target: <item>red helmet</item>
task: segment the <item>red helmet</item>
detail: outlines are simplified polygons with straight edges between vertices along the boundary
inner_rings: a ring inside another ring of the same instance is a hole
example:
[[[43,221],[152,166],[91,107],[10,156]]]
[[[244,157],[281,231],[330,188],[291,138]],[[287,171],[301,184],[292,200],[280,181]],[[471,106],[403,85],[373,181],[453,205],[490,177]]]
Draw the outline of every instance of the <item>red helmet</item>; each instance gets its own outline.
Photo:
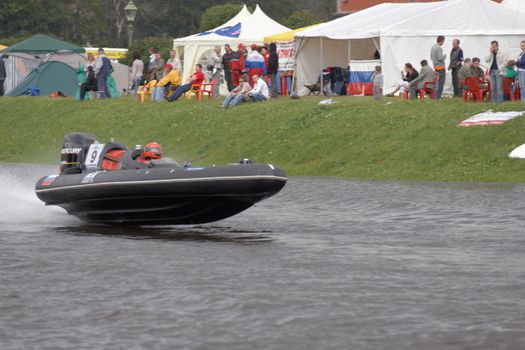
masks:
[[[162,157],[162,148],[160,144],[156,142],[149,142],[145,147],[143,153],[144,158],[159,159]]]

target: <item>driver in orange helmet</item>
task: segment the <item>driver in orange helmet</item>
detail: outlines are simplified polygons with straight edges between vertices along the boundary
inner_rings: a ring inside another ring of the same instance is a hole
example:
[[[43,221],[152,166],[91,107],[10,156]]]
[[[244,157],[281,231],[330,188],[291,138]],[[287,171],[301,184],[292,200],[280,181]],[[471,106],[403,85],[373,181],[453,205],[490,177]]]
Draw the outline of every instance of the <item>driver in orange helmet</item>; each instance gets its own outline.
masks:
[[[160,144],[156,142],[149,142],[144,148],[142,152],[137,158],[136,161],[145,164],[151,164],[152,159],[153,160],[162,158],[162,148]]]

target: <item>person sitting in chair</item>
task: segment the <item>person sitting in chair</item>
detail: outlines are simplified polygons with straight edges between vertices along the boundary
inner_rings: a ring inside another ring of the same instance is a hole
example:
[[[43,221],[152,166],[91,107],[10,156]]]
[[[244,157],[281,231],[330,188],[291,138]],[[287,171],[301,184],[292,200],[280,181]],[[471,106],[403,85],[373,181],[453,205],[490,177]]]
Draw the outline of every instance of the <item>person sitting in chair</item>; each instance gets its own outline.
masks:
[[[152,161],[157,159],[161,159],[162,157],[162,148],[160,144],[156,142],[149,142],[144,148],[142,152],[136,159],[137,162],[149,165],[152,164]]]
[[[165,95],[169,100],[170,92],[175,89],[181,85],[181,79],[177,70],[173,68],[172,64],[165,64],[164,69],[165,75],[155,86],[152,91],[152,101],[163,102]]]
[[[202,71],[202,64],[195,64],[195,71],[189,78],[187,83],[180,86],[166,99],[170,102],[172,102],[176,100],[183,94],[193,88],[191,86],[200,86],[203,82],[205,78],[204,74]]]

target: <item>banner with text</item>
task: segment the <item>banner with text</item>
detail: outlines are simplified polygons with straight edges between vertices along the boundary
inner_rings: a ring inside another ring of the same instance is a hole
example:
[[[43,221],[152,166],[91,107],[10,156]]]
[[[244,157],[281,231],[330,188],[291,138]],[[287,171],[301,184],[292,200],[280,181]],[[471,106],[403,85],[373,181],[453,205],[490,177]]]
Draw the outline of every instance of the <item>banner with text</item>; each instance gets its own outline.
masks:
[[[292,41],[276,42],[278,57],[279,55],[279,71],[290,71],[294,69],[294,62],[295,56],[294,47],[295,43],[292,39]]]

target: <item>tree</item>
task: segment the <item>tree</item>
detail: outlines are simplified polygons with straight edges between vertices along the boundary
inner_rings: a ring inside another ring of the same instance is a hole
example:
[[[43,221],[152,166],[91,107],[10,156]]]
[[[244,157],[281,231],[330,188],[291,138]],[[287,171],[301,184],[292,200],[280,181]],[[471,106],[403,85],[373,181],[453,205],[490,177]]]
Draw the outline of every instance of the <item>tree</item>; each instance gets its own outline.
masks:
[[[297,29],[315,24],[320,23],[320,22],[310,10],[302,10],[293,12],[290,16],[283,20],[282,24],[292,29]]]
[[[226,4],[209,7],[204,13],[200,21],[200,26],[199,28],[201,32],[209,30],[217,27],[223,24],[229,20],[237,14],[241,10],[243,5],[233,4]]]

